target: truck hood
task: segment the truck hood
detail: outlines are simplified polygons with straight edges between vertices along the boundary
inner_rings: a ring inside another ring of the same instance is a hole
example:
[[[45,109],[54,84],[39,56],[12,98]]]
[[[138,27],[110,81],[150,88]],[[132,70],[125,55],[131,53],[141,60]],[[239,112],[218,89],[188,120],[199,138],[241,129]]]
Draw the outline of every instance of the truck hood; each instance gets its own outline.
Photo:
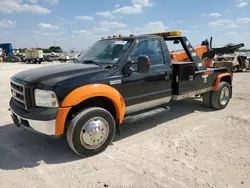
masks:
[[[68,63],[65,64],[51,65],[50,65],[42,67],[34,68],[23,71],[20,72],[14,75],[13,78],[29,84],[36,85],[36,87],[53,87],[56,83],[70,79],[76,77],[88,75],[94,73],[105,71],[107,70],[103,68],[93,64]]]

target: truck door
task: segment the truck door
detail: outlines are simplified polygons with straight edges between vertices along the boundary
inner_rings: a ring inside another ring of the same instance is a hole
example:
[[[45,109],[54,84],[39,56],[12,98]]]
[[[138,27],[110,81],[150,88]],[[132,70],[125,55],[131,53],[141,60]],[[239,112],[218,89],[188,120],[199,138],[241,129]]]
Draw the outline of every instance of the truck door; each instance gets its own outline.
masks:
[[[135,72],[131,74],[131,75],[127,77],[123,77],[122,83],[120,86],[119,90],[123,96],[125,100],[126,106],[134,106],[138,110],[149,108],[155,106],[169,102],[171,98],[171,74],[170,76],[171,71],[170,62],[168,62],[164,56],[162,45],[159,39],[149,38],[138,41],[131,54],[129,58],[133,61],[137,61],[138,56],[145,55],[149,58],[151,66],[149,73],[143,73],[143,74]],[[136,69],[136,65],[131,68]]]

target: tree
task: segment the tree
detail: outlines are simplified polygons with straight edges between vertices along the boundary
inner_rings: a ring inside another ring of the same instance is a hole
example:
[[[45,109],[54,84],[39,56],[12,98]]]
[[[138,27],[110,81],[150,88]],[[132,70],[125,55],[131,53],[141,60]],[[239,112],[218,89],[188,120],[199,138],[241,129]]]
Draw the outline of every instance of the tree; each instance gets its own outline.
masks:
[[[62,50],[60,46],[53,46],[49,47],[49,49],[51,52],[60,53],[62,52]]]

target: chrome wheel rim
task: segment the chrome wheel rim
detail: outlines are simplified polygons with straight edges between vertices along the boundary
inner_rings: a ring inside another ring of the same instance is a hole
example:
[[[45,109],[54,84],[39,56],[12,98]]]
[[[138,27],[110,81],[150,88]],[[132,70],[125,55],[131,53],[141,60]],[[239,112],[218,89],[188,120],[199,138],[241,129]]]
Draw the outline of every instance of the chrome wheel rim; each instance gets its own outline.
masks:
[[[109,129],[108,122],[103,118],[99,117],[95,117],[86,122],[83,127],[81,131],[80,136],[81,143],[85,148],[90,149],[95,149],[101,146],[106,140],[109,134]]]
[[[227,101],[228,103],[229,97],[229,89],[226,87],[224,87],[221,91],[220,98],[220,102],[222,105],[226,105]]]

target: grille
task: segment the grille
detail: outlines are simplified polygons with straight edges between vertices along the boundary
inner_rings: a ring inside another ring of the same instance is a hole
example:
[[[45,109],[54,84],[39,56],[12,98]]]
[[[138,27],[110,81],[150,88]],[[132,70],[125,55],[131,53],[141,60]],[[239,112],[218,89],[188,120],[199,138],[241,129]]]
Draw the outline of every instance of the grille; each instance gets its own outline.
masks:
[[[11,79],[10,85],[11,83],[11,91],[14,102],[19,106],[27,110],[28,108],[27,106],[25,94],[26,94],[24,85],[16,82],[12,80]]]

